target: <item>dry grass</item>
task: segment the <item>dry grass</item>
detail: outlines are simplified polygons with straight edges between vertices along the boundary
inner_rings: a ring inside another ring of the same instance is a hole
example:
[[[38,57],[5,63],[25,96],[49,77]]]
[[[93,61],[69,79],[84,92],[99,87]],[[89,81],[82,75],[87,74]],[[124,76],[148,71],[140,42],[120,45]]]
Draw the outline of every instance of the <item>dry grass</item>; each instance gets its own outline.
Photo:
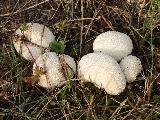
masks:
[[[92,120],[92,119],[99,120],[107,119],[126,120],[130,119],[141,120],[150,120],[154,119],[156,120],[160,119],[160,111],[159,107],[160,103],[160,41],[159,21],[160,17],[160,4],[159,0],[139,2],[127,3],[126,1],[116,0],[69,0],[8,0],[1,0],[0,5],[0,103],[0,119],[12,120],[36,119],[51,120],[55,119],[59,120],[63,119]],[[126,33],[132,38],[135,47],[133,54],[140,58],[143,64],[143,73],[138,77],[136,82],[128,84],[124,92],[118,96],[112,96],[108,95],[102,90],[98,89],[89,83],[82,85],[77,81],[53,90],[46,90],[38,86],[32,86],[29,84],[24,82],[24,77],[28,77],[31,75],[32,63],[24,60],[16,53],[12,44],[12,36],[15,31],[22,23],[33,22],[41,23],[49,27],[56,36],[56,39],[61,39],[65,41],[67,46],[65,52],[67,54],[72,56],[78,61],[82,56],[92,51],[92,44],[95,37],[101,33],[110,30],[115,30]]]

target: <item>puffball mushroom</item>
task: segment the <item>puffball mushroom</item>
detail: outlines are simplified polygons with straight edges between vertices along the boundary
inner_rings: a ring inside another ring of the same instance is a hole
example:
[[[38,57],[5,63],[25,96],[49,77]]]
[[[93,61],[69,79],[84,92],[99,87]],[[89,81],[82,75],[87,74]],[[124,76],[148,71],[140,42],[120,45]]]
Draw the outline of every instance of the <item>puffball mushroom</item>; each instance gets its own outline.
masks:
[[[54,52],[47,52],[42,55],[39,56],[36,60],[33,66],[33,75],[35,75],[37,69],[41,69],[43,73],[39,75],[39,80],[38,84],[43,87],[46,88],[53,88],[58,87],[64,84],[68,80],[66,80],[68,76],[65,75],[71,75],[72,71],[74,74],[76,71],[76,64],[74,60],[74,59],[67,55],[62,54],[64,55],[56,56],[58,55]],[[67,74],[68,73],[70,74]]]
[[[84,56],[83,56],[79,62],[78,66],[78,70],[80,78],[84,81],[81,82],[89,82],[94,83],[97,87],[102,88],[104,88],[107,93],[113,95],[117,95],[121,93],[125,88],[126,86],[126,82],[125,77],[119,65],[115,59],[110,56],[106,54],[100,53],[90,53]]]
[[[94,39],[93,48],[94,52],[101,52],[107,54],[111,56],[118,61],[119,61],[123,58],[131,53],[133,48],[132,39],[131,41],[130,37],[123,33],[115,31],[109,31],[105,32],[96,37],[95,41]]]
[[[140,73],[142,69],[142,65],[140,59],[135,56],[130,55],[122,59],[121,63],[120,61],[120,66],[125,75],[127,82],[133,82],[135,80],[137,75],[140,74]]]
[[[26,25],[22,25],[20,28],[15,31],[15,36],[13,40],[13,43],[16,50],[21,56],[28,60],[35,60],[42,52],[48,48],[50,43],[54,40],[55,40],[55,37],[51,31],[45,26],[41,24],[37,23],[27,23]]]

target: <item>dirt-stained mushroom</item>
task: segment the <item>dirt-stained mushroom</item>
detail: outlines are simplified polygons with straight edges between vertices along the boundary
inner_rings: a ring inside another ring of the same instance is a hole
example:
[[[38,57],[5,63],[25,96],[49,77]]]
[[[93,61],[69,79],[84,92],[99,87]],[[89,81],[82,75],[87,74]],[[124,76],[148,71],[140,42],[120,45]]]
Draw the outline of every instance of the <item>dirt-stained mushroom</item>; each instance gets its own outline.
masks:
[[[37,23],[28,23],[21,26],[21,27],[16,30],[13,39],[13,43],[16,50],[22,57],[28,60],[32,60],[33,61],[42,53],[47,49],[48,49],[50,43],[55,40],[55,36],[53,34],[49,29],[49,28],[41,24]]]
[[[43,87],[46,88],[53,88],[58,87],[62,85],[67,82],[67,79],[71,78],[76,71],[76,64],[74,60],[74,59],[67,55],[61,54],[63,55],[57,56],[58,55],[54,52],[47,52],[42,55],[39,56],[36,60],[33,66],[33,75],[34,75],[38,74],[36,73],[37,69],[41,70],[39,77],[39,81],[38,84]]]

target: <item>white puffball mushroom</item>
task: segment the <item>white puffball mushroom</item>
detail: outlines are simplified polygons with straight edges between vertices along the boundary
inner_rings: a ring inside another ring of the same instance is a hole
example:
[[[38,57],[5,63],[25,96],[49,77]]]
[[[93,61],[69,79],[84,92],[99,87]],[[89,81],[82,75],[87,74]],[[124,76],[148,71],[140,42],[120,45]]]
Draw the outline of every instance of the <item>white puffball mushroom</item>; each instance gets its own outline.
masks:
[[[36,60],[33,66],[33,75],[36,75],[36,69],[42,69],[43,73],[44,74],[40,74],[39,79],[39,80],[38,84],[43,87],[46,88],[53,88],[58,87],[62,85],[68,81],[66,80],[68,76],[66,75],[74,75],[72,74],[76,72],[76,64],[74,60],[74,59],[67,55],[61,54],[63,55],[57,56],[58,55],[54,52],[47,52],[42,55],[39,56]],[[70,74],[67,74],[68,72]],[[67,73],[66,72],[67,70]]]
[[[121,63],[120,61],[120,66],[125,75],[127,82],[129,82],[129,83],[134,81],[136,78],[139,73],[140,75],[140,73],[142,69],[142,65],[140,59],[135,56],[130,55],[122,59]]]
[[[101,52],[107,54],[111,56],[118,61],[119,61],[126,56],[130,54],[131,54],[133,47],[132,41],[129,36],[123,33],[115,31],[109,31],[105,32],[96,37],[95,41],[94,39],[93,48],[94,52]]]
[[[48,48],[50,43],[54,40],[55,40],[55,36],[53,34],[49,29],[49,28],[41,24],[37,23],[28,23],[24,25],[23,25],[15,31],[15,36],[13,40],[13,43],[16,50],[21,56],[28,60],[34,60],[43,53],[43,51],[47,49]]]
[[[109,94],[113,95],[117,95],[121,93],[125,88],[126,86],[126,82],[125,77],[119,65],[115,59],[110,56],[106,54],[100,53],[90,53],[84,56],[83,56],[79,62],[78,67],[78,72],[80,77],[83,81],[81,82],[90,82],[96,85],[97,87],[105,89],[105,91]]]

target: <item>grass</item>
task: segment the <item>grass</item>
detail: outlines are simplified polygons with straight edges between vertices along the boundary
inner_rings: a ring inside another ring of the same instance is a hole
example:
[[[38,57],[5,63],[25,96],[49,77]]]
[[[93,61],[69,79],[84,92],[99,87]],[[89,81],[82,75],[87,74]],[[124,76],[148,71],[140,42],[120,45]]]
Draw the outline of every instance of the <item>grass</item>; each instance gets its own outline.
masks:
[[[0,119],[11,120],[9,119],[30,120],[44,119],[58,120],[65,119],[108,120],[106,119],[126,120],[130,119],[141,120],[145,119],[148,120],[160,120],[160,84],[159,86],[160,78],[160,43],[159,39],[160,33],[159,31],[160,27],[160,0],[147,1],[142,4],[137,2],[131,3],[123,2],[119,0],[108,1],[102,0],[98,1],[94,0],[80,0],[76,1],[72,0],[62,0],[56,1],[30,0],[22,1],[6,0],[0,3],[1,8],[0,13],[0,103]],[[73,57],[78,61],[82,56],[92,51],[92,43],[96,36],[103,32],[110,30],[115,30],[126,33],[132,38],[134,45],[133,55],[135,55],[141,59],[144,68],[142,74],[137,77],[137,81],[127,85],[125,91],[118,96],[112,96],[105,93],[104,90],[96,88],[92,83],[86,83],[82,85],[77,81],[72,82],[65,86],[51,90],[47,90],[37,86],[32,86],[28,83],[24,82],[24,78],[32,75],[32,64],[22,58],[16,53],[12,44],[12,36],[15,30],[22,24],[27,23],[28,22],[36,22],[41,23],[49,27],[55,35],[57,40],[62,40],[66,45],[65,50],[65,54],[71,55]]]

